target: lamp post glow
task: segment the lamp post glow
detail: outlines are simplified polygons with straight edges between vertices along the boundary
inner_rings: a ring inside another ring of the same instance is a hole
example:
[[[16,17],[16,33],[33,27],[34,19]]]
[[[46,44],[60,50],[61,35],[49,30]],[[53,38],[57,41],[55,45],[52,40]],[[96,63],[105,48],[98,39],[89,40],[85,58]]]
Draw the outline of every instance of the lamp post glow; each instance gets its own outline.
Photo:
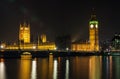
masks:
[[[68,51],[69,49],[67,46],[66,50]]]
[[[57,50],[57,47],[55,47],[54,50]]]
[[[2,49],[5,47],[2,45],[0,47]]]
[[[5,44],[1,44],[0,47],[0,49],[4,49],[6,45]]]
[[[33,49],[36,49],[36,46],[33,46]]]

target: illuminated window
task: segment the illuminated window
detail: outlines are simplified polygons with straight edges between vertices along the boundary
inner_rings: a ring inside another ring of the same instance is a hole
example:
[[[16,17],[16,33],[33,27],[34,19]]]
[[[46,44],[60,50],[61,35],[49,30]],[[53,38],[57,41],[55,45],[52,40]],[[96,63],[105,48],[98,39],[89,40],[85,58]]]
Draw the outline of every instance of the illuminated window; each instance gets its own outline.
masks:
[[[91,23],[90,28],[93,28],[95,26],[92,24]]]
[[[98,28],[98,25],[96,23],[95,27]]]
[[[27,26],[26,28],[25,26],[25,30],[28,30]]]
[[[23,30],[22,26],[20,29],[21,30]]]

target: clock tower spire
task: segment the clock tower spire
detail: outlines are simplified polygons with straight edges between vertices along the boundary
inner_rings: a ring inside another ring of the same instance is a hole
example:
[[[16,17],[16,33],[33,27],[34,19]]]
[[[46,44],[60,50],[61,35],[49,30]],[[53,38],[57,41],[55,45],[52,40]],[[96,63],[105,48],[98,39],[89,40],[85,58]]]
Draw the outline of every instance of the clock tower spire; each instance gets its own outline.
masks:
[[[89,37],[90,45],[90,49],[94,51],[99,51],[99,41],[98,28],[98,21],[96,17],[95,10],[93,8],[91,16],[89,23]]]

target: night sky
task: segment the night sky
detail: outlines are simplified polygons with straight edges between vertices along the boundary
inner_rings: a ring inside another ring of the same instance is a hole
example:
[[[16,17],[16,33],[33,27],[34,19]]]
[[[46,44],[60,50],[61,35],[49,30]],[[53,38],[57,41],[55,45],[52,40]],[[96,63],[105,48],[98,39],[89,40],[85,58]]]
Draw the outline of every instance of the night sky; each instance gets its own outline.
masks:
[[[95,8],[96,13],[98,21],[99,21],[99,27],[100,41],[111,39],[115,33],[120,33],[120,3],[115,1],[115,0],[106,2],[108,1],[88,0],[89,1],[85,0],[81,1],[82,0],[77,1],[73,0],[74,1],[66,0],[0,0],[0,41],[6,41],[13,42],[18,40],[19,25],[25,21],[29,22],[31,26],[31,35],[34,39],[35,38],[43,33],[47,35],[48,40],[53,41],[54,41],[55,37],[61,35],[66,35],[70,34],[72,38],[72,40],[84,39],[88,40],[89,31],[88,29],[89,25],[88,23],[92,12],[92,8]]]

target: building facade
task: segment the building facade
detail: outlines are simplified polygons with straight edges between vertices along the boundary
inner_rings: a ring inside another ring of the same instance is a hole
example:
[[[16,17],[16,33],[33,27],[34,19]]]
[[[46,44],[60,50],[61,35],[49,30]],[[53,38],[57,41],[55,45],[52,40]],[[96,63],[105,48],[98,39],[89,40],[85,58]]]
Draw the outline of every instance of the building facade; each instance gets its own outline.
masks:
[[[18,44],[14,44],[8,45],[5,46],[4,49],[15,50],[21,49],[22,50],[55,50],[56,47],[55,42],[49,42],[48,43],[47,38],[45,34],[42,34],[40,39],[38,39],[38,43],[34,43],[30,42],[30,24],[28,24],[25,22],[22,24],[20,24],[19,33],[19,40]],[[41,39],[41,43],[40,41]]]
[[[119,34],[116,33],[112,39],[111,43],[112,49],[113,50],[120,50],[120,34],[118,33]],[[110,45],[110,44],[109,43],[109,45]]]
[[[30,24],[28,24],[25,22],[22,24],[20,24],[19,35],[19,39],[20,43],[30,43]]]
[[[42,33],[41,38],[42,43],[48,42],[47,41],[46,36],[47,35],[43,34]]]
[[[96,18],[96,15],[94,14],[90,16],[92,17],[91,18],[89,22],[89,37],[90,45],[90,49],[94,51],[99,51],[99,41],[98,28],[98,22]]]
[[[97,21],[96,16],[97,15],[93,14],[92,13],[91,18],[89,22],[89,41],[85,42],[86,43],[82,43],[76,42],[78,43],[72,43],[71,48],[71,50],[76,51],[99,51],[99,41],[98,28],[98,19]]]

